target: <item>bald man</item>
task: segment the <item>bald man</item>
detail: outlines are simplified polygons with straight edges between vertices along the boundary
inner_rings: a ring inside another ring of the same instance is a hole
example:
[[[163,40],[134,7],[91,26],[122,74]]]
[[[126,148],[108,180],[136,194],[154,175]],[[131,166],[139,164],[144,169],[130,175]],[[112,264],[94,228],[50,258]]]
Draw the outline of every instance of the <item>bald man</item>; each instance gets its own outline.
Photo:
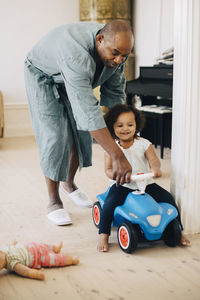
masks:
[[[113,140],[106,127],[100,105],[110,107],[118,103],[123,103],[125,99],[125,87],[124,64],[133,47],[133,36],[130,24],[124,21],[115,20],[106,25],[94,23],[80,23],[64,25],[52,30],[37,43],[28,54],[25,63],[25,80],[31,118],[39,150],[41,167],[46,180],[49,197],[48,213],[47,218],[56,225],[65,225],[73,223],[64,207],[59,194],[60,190],[66,194],[78,205],[84,207],[92,207],[92,202],[86,193],[76,186],[74,178],[78,168],[91,166],[92,144],[92,136],[112,158],[113,164],[113,177],[117,184],[129,183],[132,169],[122,152]],[[100,103],[93,94],[93,89],[100,85],[101,98]]]

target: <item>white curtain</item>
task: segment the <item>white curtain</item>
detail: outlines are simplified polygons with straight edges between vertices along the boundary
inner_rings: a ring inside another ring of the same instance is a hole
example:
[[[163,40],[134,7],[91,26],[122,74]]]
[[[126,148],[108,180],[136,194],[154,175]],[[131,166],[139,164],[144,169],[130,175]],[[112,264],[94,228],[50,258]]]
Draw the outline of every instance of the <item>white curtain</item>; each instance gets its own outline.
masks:
[[[174,72],[173,95],[173,118],[172,141],[172,155],[171,159],[172,165],[171,191],[180,207],[182,220],[186,233],[200,233],[200,0],[175,0],[174,29]]]

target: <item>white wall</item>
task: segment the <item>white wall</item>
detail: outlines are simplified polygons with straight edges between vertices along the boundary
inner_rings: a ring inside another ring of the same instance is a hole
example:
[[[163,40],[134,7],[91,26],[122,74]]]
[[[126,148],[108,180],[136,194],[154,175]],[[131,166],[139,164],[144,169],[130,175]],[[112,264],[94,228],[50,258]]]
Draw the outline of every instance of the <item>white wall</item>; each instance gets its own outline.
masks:
[[[0,89],[3,94],[4,103],[5,125],[4,136],[9,136],[28,135],[33,134],[29,116],[24,82],[23,65],[27,53],[38,40],[51,29],[65,23],[77,22],[79,19],[79,0],[15,0],[0,0]],[[163,51],[173,45],[173,0],[134,0],[134,22],[135,42],[136,64],[136,74],[138,74],[138,66],[151,66],[154,64],[156,57],[160,55]]]
[[[3,93],[4,99],[4,103],[27,103],[24,84],[23,65],[26,54],[37,41],[52,28],[61,24],[71,22],[75,22],[79,20],[79,0],[36,0],[32,1],[28,0],[0,0],[0,89]],[[166,49],[173,45],[173,0],[134,0],[134,26],[135,40],[136,68],[138,73],[138,66],[151,66],[155,63],[155,59]]]
[[[60,25],[64,23],[69,23],[79,21],[79,0],[29,0],[0,0],[0,90],[2,91],[5,104],[15,103],[27,103],[24,83],[23,64],[27,53],[38,40],[52,28]]]
[[[174,4],[174,0],[134,0],[133,22],[135,41],[135,54],[136,76],[137,77],[139,73],[139,66],[154,66],[157,57],[161,56],[162,52],[167,49],[173,46],[173,32]]]

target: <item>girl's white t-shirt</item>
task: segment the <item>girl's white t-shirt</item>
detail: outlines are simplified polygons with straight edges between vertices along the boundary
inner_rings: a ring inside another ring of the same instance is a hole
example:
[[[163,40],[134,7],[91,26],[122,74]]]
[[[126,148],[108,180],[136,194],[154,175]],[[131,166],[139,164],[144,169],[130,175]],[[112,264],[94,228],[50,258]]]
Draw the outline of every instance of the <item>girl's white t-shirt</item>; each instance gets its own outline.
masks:
[[[145,156],[145,152],[151,144],[151,142],[144,138],[140,137],[136,138],[138,139],[134,139],[134,141],[133,145],[129,148],[125,149],[119,145],[119,141],[116,141],[117,144],[123,152],[132,167],[132,174],[134,175],[138,173],[146,173],[150,172],[148,161]],[[122,185],[131,189],[137,189],[137,186],[135,182],[132,182]],[[154,182],[152,178],[151,178],[147,180],[147,184],[150,184]],[[111,184],[115,183],[115,181],[111,179]]]

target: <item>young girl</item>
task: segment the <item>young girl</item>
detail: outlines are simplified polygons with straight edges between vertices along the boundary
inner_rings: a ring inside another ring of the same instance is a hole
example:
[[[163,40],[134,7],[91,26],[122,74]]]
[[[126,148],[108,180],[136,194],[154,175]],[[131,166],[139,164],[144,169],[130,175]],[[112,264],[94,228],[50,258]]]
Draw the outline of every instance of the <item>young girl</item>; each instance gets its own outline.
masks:
[[[139,136],[139,133],[142,129],[144,125],[144,119],[140,112],[131,106],[120,104],[111,108],[105,116],[105,120],[108,128],[112,136],[125,155],[132,167],[132,174],[141,173],[146,173],[150,171],[154,173],[154,177],[160,177],[162,174],[160,168],[160,162],[151,143],[146,139]],[[123,204],[128,193],[137,188],[136,184],[133,182],[132,182],[117,186],[113,184],[105,201],[101,214],[99,232],[98,250],[104,252],[108,252],[108,241],[115,208]],[[177,218],[182,229],[183,229],[178,208],[171,194],[160,186],[153,182],[153,179],[148,179],[145,192],[152,196],[157,202],[166,202],[176,207],[178,214]],[[105,152],[105,174],[111,179],[113,178],[112,165],[112,158]],[[187,246],[191,243],[182,234],[181,245]]]

